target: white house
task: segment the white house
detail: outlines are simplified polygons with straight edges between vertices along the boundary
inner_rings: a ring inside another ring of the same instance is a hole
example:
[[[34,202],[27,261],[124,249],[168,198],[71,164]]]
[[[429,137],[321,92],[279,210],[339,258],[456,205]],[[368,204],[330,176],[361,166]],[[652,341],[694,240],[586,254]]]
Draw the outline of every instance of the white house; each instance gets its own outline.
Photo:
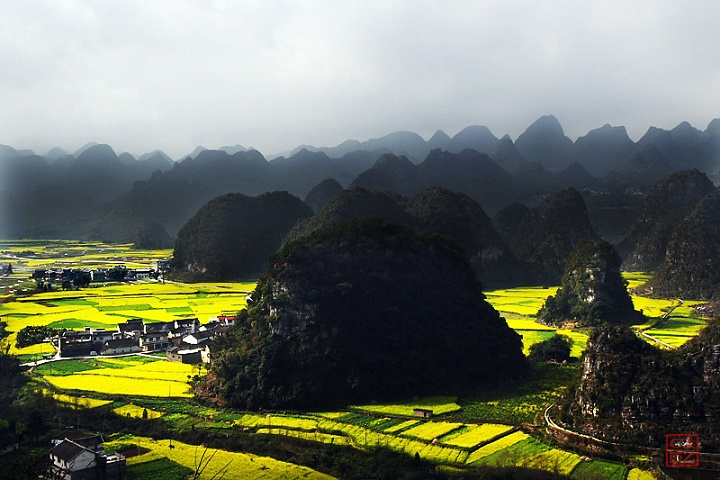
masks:
[[[101,443],[90,443],[79,440],[75,441],[66,438],[57,442],[50,452],[50,478],[60,480],[121,480],[126,478],[126,460],[124,456],[117,454],[104,454]]]

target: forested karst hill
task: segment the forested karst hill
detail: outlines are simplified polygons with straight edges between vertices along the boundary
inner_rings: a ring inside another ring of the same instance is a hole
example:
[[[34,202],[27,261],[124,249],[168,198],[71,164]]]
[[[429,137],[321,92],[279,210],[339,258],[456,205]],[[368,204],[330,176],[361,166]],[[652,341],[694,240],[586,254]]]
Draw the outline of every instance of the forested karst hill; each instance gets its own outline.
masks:
[[[594,241],[582,240],[577,246],[567,260],[561,286],[554,297],[549,297],[537,315],[541,322],[556,325],[561,325],[568,320],[582,327],[606,324],[625,324],[642,323],[644,316],[634,309],[632,300],[627,290],[627,283],[620,273],[621,259],[611,244],[602,240]]]
[[[573,395],[565,405],[563,419],[573,428],[609,439],[617,439],[637,445],[663,446],[667,432],[692,432],[701,435],[703,452],[715,452],[720,446],[717,439],[720,431],[720,328],[716,320],[697,337],[675,351],[661,351],[640,339],[627,327],[605,327],[593,329],[585,355],[582,377]]]
[[[225,405],[243,409],[272,408],[303,408],[466,391],[521,376],[526,368],[520,338],[484,299],[475,276],[457,245],[440,237],[376,219],[360,219],[326,227],[287,244],[271,258],[269,268],[255,290],[249,310],[222,341],[204,388]]]
[[[253,198],[242,194],[228,194],[216,198],[201,208],[196,215],[183,226],[175,243],[173,262],[173,275],[206,280],[233,280],[255,278],[264,271],[268,257],[278,249],[286,235],[299,219],[311,216],[313,211],[301,200],[285,192],[271,192]]]
[[[654,271],[664,258],[669,239],[673,232],[697,204],[701,200],[713,190],[713,185],[704,173],[694,169],[672,173],[663,178],[654,186],[641,206],[635,223],[625,239],[618,246],[619,252],[627,256],[624,262],[624,267],[629,270],[646,271]]]
[[[378,217],[385,220],[404,224],[450,238],[461,246],[473,269],[485,286],[507,286],[520,284],[527,278],[524,274],[528,267],[517,260],[493,226],[491,220],[478,203],[467,195],[436,187],[431,187],[410,198],[400,196],[391,192],[357,188],[346,190],[327,203],[320,213],[299,223],[288,236],[289,240],[309,235],[315,230],[355,218]]]
[[[575,189],[566,189],[547,196],[537,208],[529,209],[523,205],[513,204],[507,206],[498,212],[494,219],[494,224],[518,259],[538,266],[536,280],[548,284],[558,284],[565,268],[565,261],[581,240],[594,240],[598,238],[590,223],[585,203],[581,195]]]
[[[720,293],[720,188],[717,188],[703,198],[673,232],[668,242],[665,257],[649,286],[656,295],[703,299],[717,298]]]

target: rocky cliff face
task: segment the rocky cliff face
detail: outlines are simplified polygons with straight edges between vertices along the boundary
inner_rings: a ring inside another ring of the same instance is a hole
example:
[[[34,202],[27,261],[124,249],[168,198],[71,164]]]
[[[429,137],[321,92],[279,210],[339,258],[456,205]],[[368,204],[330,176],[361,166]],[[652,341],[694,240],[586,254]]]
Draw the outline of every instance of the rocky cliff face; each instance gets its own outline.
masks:
[[[655,446],[662,445],[665,433],[690,432],[701,434],[704,452],[716,450],[720,442],[720,326],[716,320],[695,339],[674,352],[663,352],[647,344],[625,327],[609,327],[593,329],[585,356],[582,377],[571,400],[565,405],[564,418],[573,428],[605,438]]]

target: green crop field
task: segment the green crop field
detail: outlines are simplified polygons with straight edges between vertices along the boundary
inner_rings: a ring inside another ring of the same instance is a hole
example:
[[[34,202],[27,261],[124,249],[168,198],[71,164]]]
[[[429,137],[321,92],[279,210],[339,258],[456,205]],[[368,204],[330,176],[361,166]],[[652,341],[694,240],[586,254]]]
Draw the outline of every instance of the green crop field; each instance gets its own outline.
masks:
[[[583,462],[577,465],[571,476],[576,479],[581,480],[588,480],[600,478],[610,480],[624,480],[628,469],[625,465],[604,461],[594,460],[589,462]],[[654,478],[650,473],[639,469],[633,469],[637,472],[633,476],[639,479],[643,478],[642,474],[649,475],[649,478]],[[628,474],[628,480],[631,478]]]
[[[503,448],[496,449],[493,453],[483,456],[478,459],[470,462],[475,465],[482,465],[504,467],[508,467],[523,466],[527,464],[536,456],[544,452],[548,452],[552,450],[549,446],[532,437],[528,437]],[[535,468],[547,469],[545,464],[536,464]],[[494,444],[490,443],[487,448]],[[471,455],[468,460],[473,457]]]
[[[546,407],[554,403],[567,389],[568,383],[580,373],[578,368],[574,365],[556,365],[546,364],[538,368],[535,377],[515,386],[490,390],[482,394],[461,399],[462,411],[464,415],[472,419],[484,422],[521,423],[534,423],[536,417],[542,413]]]
[[[578,464],[582,461],[581,457],[577,454],[556,449],[552,449],[541,453],[535,456],[529,458],[522,463],[523,467],[534,468],[556,472],[563,475],[569,475]]]

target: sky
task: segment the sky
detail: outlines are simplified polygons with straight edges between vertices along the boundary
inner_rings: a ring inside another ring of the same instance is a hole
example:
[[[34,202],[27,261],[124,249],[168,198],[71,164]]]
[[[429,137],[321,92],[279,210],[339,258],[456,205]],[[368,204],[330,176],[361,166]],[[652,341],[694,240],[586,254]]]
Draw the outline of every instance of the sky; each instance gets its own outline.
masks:
[[[485,125],[498,137],[507,133],[514,139],[542,115],[554,114],[572,140],[603,124],[624,125],[635,141],[651,126],[669,129],[686,120],[703,131],[720,113],[720,2],[712,0],[665,1],[501,0],[495,1],[355,0],[238,0],[234,1],[188,0],[3,0],[0,4],[0,143],[42,154],[57,146],[71,153],[88,142],[108,143],[118,152],[140,154],[159,149],[178,159],[200,145],[210,148],[240,144],[268,155],[288,151],[299,145],[334,146],[347,139],[368,140],[396,131],[415,131],[427,139],[439,128],[452,136],[468,125]]]

